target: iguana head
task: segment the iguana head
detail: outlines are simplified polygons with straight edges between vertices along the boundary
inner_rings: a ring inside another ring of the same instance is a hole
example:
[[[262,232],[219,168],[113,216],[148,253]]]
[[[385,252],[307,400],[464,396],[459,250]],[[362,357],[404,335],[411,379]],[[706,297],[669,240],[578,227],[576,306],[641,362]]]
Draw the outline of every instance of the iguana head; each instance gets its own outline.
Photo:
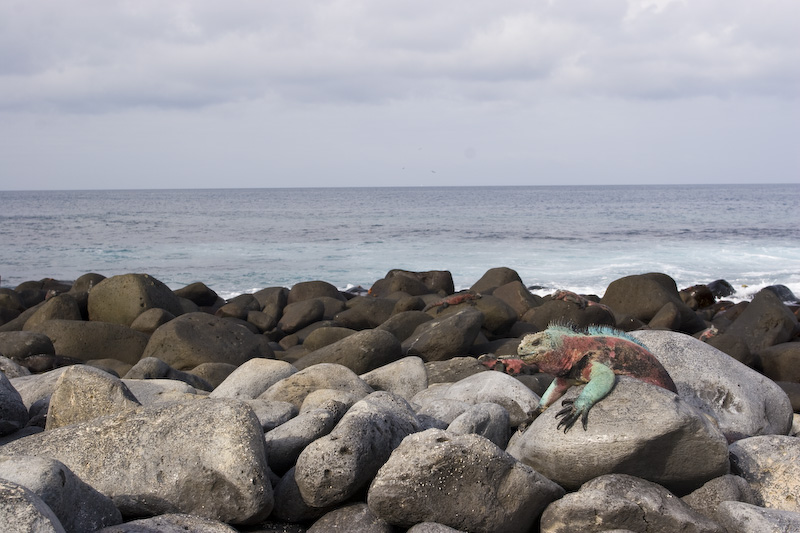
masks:
[[[526,335],[520,342],[517,352],[519,356],[529,363],[537,363],[547,354],[559,349],[561,342],[561,334],[557,331],[553,329],[548,329],[537,333]]]

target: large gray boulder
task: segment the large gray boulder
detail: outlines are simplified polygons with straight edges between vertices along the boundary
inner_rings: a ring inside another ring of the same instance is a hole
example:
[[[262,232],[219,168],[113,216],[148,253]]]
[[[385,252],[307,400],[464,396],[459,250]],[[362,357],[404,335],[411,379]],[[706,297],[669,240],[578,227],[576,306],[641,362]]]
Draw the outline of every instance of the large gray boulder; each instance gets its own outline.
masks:
[[[369,386],[376,390],[384,390],[398,395],[410,401],[413,396],[428,387],[427,372],[421,358],[411,356],[382,366],[360,376]]]
[[[314,391],[325,389],[331,389],[349,393],[363,398],[374,391],[350,369],[342,365],[327,363],[321,363],[306,368],[279,381],[267,389],[259,398],[266,400],[276,400],[287,401],[300,408],[308,395]]]
[[[204,313],[188,313],[174,319],[156,330],[151,336],[141,357],[157,357],[177,370],[189,370],[201,364],[210,362],[227,363],[238,366],[253,358],[275,358],[266,336],[253,333],[246,328],[228,320]]]
[[[719,522],[730,533],[783,533],[800,531],[800,513],[766,508],[746,503],[733,501],[725,501],[720,504],[717,513]]]
[[[178,297],[163,283],[149,275],[132,273],[106,278],[89,290],[88,305],[89,320],[107,322],[128,326],[144,311],[154,308],[161,308],[176,316],[181,315],[183,311]]]
[[[120,379],[104,371],[84,365],[75,365],[68,368],[59,378],[50,400],[46,424],[48,430],[94,419],[98,417],[136,409],[141,404]]]
[[[123,325],[104,322],[96,322],[58,319],[43,322],[31,330],[43,334],[50,338],[58,355],[70,357],[84,361],[111,358],[133,365],[140,359],[148,342],[148,336]]]
[[[318,349],[300,358],[293,364],[299,369],[303,369],[319,363],[330,363],[342,365],[350,369],[357,374],[362,374],[402,358],[400,342],[389,332],[380,330],[365,330],[350,335],[338,341]]]
[[[740,440],[729,446],[733,473],[741,476],[749,483],[756,495],[756,504],[769,508],[796,512],[800,512],[800,438],[777,435],[765,435]]]
[[[549,505],[541,517],[541,533],[601,532],[614,530],[650,532],[726,533],[720,525],[698,513],[662,486],[636,477],[622,474],[612,474],[595,478],[583,485],[579,491],[570,493]]]
[[[308,529],[306,533],[328,533],[334,531],[346,531],[350,533],[394,533],[394,529],[390,524],[374,515],[366,504],[360,502],[343,506],[328,512],[318,520]]]
[[[61,524],[68,533],[90,531],[121,523],[123,518],[111,500],[84,482],[62,463],[52,459],[40,457],[11,457],[0,455],[0,478],[17,483],[29,489],[42,499],[58,518]]]
[[[209,394],[213,398],[223,398],[256,399],[270,387],[279,381],[297,372],[297,368],[286,362],[273,359],[254,358],[244,363],[235,370]]]
[[[499,372],[481,372],[470,376],[451,384],[440,385],[434,389],[430,388],[415,395],[411,402],[423,408],[431,401],[446,400],[455,400],[472,405],[489,402],[498,404],[509,412],[511,426],[516,427],[530,420],[538,406],[540,398],[534,392],[510,375]]]
[[[65,533],[65,530],[56,516],[43,500],[30,490],[19,484],[0,478],[0,522],[3,526],[4,531],[11,533]]]
[[[473,308],[467,308],[452,315],[426,322],[417,327],[413,334],[402,343],[402,350],[405,355],[421,357],[425,361],[439,361],[462,355],[466,355],[480,332],[484,317],[481,312]]]
[[[458,435],[438,429],[431,429],[406,437],[378,472],[369,489],[367,501],[370,508],[375,515],[394,525],[408,527],[420,522],[432,521],[469,532],[526,532],[531,530],[537,518],[548,504],[565,493],[562,488],[515,459],[485,438],[475,435]]]
[[[798,332],[798,319],[774,292],[764,288],[758,293],[727,330],[741,338],[747,345],[752,353],[756,353],[770,346],[787,342]]]
[[[454,419],[447,427],[447,431],[454,434],[474,434],[484,437],[499,447],[505,449],[510,435],[510,424],[508,411],[496,403],[483,403],[472,406]]]
[[[53,392],[62,373],[66,371],[69,367],[63,367],[40,374],[33,374],[14,378],[10,381],[13,386],[19,393],[25,406],[29,410],[36,403],[42,401],[48,401]]]
[[[27,424],[29,418],[27,409],[20,394],[14,387],[4,373],[0,372],[0,437],[16,432]]]
[[[670,391],[626,376],[619,376],[617,384],[609,395],[594,405],[589,414],[587,431],[578,423],[567,434],[558,429],[557,406],[550,407],[530,425],[526,431],[509,445],[508,452],[521,461],[568,489],[575,489],[591,479],[605,474],[620,473],[634,475],[663,485],[672,490],[687,492],[718,476],[729,473],[727,441],[712,420]],[[582,389],[575,387],[565,395],[564,399],[575,399]]]
[[[348,408],[343,404],[332,399],[321,407],[304,412],[269,431],[265,435],[265,441],[268,463],[272,471],[279,475],[283,474],[294,467],[301,452],[312,442],[321,437],[330,433],[345,413]]]
[[[754,492],[745,479],[736,475],[728,474],[711,480],[698,489],[687,495],[682,497],[683,501],[696,511],[713,520],[720,522],[717,512],[719,504],[726,501],[736,501],[751,504],[756,504],[757,500]]]
[[[104,528],[93,533],[221,533],[237,533],[236,529],[219,521],[188,514],[174,513],[169,513],[153,517],[135,520],[118,525]]]
[[[305,448],[298,458],[295,473],[295,478],[303,500],[312,507],[324,507],[346,501],[369,483],[394,450],[406,436],[419,430],[419,424],[413,411],[406,401],[400,397],[384,391],[378,391],[368,396],[351,407],[331,433],[318,439]]]
[[[250,523],[266,518],[271,511],[273,501],[265,455],[262,429],[252,410],[243,403],[231,400],[205,400],[151,406],[37,434],[5,445],[2,450],[5,455],[50,457],[62,462],[83,480],[111,499],[124,515],[151,515],[172,512],[188,513],[232,523]]]
[[[790,402],[785,392],[771,380],[740,363],[717,349],[690,336],[674,332],[649,330],[630,333],[646,345],[667,370],[675,383],[680,397],[688,403],[716,419],[722,432],[731,440],[742,437],[769,434],[787,434],[791,426],[792,410]]]

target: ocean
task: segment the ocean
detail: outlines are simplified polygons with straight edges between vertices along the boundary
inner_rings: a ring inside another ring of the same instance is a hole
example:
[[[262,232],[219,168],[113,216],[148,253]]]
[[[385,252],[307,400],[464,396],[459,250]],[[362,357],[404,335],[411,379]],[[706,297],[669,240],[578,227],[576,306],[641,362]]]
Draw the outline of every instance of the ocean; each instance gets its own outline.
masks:
[[[758,185],[306,188],[249,189],[54,191],[0,191],[0,287],[14,287],[24,281],[46,278],[73,280],[87,271],[108,276],[132,272],[148,273],[174,289],[201,280],[225,298],[271,286],[290,286],[301,281],[325,280],[342,289],[370,286],[392,269],[451,271],[457,289],[468,288],[490,268],[504,266],[514,269],[540,295],[563,289],[602,296],[609,282],[632,273],[663,272],[674,278],[680,288],[724,278],[738,290],[733,299],[747,299],[766,285],[784,284],[800,297],[800,184]]]

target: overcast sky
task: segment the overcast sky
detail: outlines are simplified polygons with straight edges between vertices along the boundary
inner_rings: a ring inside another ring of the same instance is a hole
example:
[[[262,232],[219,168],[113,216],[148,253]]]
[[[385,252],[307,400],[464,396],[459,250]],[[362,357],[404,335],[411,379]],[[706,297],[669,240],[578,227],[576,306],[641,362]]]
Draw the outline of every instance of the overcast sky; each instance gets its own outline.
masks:
[[[800,179],[800,5],[797,0],[522,0],[518,1],[394,0],[216,0],[0,0],[0,189],[54,189],[426,185],[509,185],[796,182]]]

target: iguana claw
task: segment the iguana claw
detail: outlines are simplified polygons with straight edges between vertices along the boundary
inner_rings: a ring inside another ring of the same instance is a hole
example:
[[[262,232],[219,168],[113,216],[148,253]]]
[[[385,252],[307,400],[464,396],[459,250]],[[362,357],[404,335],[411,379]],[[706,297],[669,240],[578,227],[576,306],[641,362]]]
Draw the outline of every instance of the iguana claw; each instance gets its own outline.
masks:
[[[557,429],[561,429],[563,425],[565,435],[578,419],[581,419],[584,430],[587,430],[588,424],[588,415],[589,409],[575,406],[575,401],[568,399],[562,401],[562,406],[566,406],[556,414],[556,418],[565,417],[558,422]]]

